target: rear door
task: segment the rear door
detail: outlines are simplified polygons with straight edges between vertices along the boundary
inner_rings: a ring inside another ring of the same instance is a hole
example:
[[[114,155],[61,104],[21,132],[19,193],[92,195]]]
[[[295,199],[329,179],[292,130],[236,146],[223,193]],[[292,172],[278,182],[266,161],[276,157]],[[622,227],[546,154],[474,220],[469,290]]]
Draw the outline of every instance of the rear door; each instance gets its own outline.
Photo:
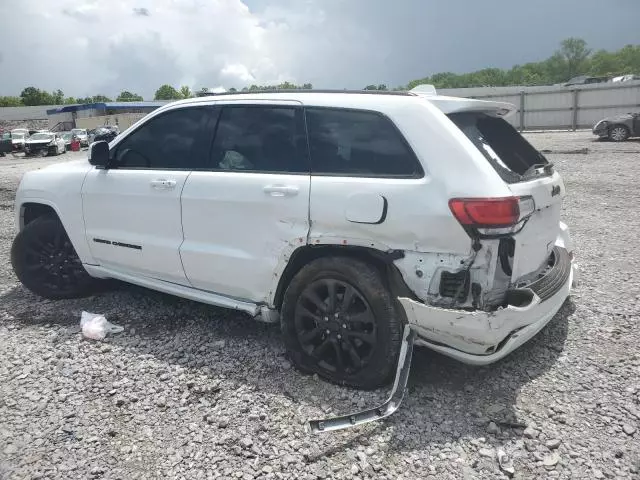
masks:
[[[636,136],[640,136],[640,113],[636,113],[634,116],[633,125],[633,131],[632,135]]]
[[[194,287],[231,297],[258,302],[269,301],[288,256],[298,247],[306,244],[309,227],[309,209],[310,175],[302,108],[298,102],[253,102],[249,105],[238,103],[220,105],[215,137],[211,151],[209,168],[203,171],[194,171],[186,181],[182,195],[182,222],[184,241],[180,249],[182,261],[189,281]]]
[[[560,176],[542,154],[538,151],[504,119],[481,112],[461,112],[449,114],[449,118],[464,132],[507,184],[515,196],[532,197],[535,203],[535,210],[521,231],[513,236],[515,247],[512,263],[511,281],[515,282],[525,275],[539,269],[549,257],[560,232],[560,222],[562,203],[565,193],[564,185]]]

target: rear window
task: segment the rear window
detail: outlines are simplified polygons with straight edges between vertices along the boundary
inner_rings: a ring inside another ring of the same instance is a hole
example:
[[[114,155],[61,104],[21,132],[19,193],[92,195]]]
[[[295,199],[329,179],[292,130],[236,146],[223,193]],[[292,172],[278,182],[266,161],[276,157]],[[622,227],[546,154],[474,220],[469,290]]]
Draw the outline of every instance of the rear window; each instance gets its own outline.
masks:
[[[311,107],[305,109],[313,175],[414,178],[423,176],[423,172],[418,161],[413,152],[393,123],[388,118],[377,112],[335,108]]]
[[[552,173],[551,165],[543,155],[539,152],[511,125],[504,119],[477,112],[461,112],[447,115],[472,142],[506,182],[515,183],[526,180],[542,175],[548,175]]]

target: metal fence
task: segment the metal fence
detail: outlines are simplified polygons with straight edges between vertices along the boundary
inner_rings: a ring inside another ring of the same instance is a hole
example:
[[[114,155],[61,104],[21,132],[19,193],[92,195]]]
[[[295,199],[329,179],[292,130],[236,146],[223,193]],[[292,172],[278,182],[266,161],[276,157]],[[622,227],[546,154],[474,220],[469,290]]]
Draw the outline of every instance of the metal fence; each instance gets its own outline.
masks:
[[[439,89],[437,94],[470,98],[487,99],[512,103],[517,107],[516,113],[507,118],[519,130],[564,129],[573,130],[592,127],[596,122],[607,116],[640,111],[640,81],[631,81],[618,84],[607,83],[575,86],[497,87],[450,89]]]

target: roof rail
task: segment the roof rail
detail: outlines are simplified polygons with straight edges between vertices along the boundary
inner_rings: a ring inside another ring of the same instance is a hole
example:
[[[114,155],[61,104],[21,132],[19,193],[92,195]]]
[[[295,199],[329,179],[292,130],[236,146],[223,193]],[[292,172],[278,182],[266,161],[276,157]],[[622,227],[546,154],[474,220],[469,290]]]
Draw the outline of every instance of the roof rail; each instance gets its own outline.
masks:
[[[355,94],[370,94],[385,95],[408,96],[414,95],[414,93],[403,91],[375,90],[358,90],[320,89],[278,89],[274,90],[251,90],[231,92],[197,92],[197,97],[210,96],[219,96],[234,95],[276,93],[332,93]]]

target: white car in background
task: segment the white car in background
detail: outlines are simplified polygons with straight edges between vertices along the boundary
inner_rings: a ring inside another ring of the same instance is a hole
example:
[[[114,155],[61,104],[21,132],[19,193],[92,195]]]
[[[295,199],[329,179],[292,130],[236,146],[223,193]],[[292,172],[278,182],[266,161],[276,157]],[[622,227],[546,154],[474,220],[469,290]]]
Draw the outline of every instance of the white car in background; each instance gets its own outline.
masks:
[[[40,155],[44,156],[49,155],[58,155],[66,152],[66,148],[65,143],[61,136],[56,133],[45,131],[39,131],[26,139],[24,151],[26,155]]]
[[[515,107],[499,102],[437,96],[426,88],[410,92],[299,92],[224,94],[173,102],[156,110],[109,144],[101,140],[90,146],[89,159],[63,163],[24,174],[14,202],[18,232],[12,247],[12,264],[18,278],[29,290],[49,299],[92,295],[99,279],[117,279],[205,303],[240,310],[265,321],[279,321],[289,358],[299,370],[315,373],[333,382],[368,389],[387,383],[395,375],[394,392],[402,397],[414,342],[469,364],[484,365],[501,359],[537,334],[556,314],[569,295],[573,280],[573,250],[568,228],[561,220],[565,185],[553,165],[502,118]],[[316,430],[338,428],[389,415],[400,402],[396,401],[361,416],[314,424]]]

